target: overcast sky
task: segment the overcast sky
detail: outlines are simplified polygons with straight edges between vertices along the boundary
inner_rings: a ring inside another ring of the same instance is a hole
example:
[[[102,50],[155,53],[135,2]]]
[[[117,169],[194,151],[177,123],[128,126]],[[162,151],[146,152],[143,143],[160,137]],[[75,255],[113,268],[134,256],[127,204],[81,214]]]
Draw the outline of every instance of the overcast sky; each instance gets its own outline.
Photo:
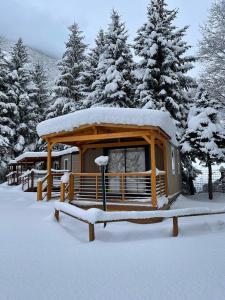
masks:
[[[110,12],[113,7],[119,11],[127,25],[130,35],[130,42],[135,35],[137,30],[146,20],[146,7],[150,0],[0,0],[0,35],[14,41],[21,37],[27,45],[57,57],[61,56],[63,52],[68,33],[67,28],[74,21],[78,22],[85,35],[87,44],[92,45],[97,31],[100,27],[105,28],[109,22]],[[188,42],[194,47],[193,51],[197,50],[197,42],[201,36],[198,26],[206,20],[208,10],[213,0],[167,0],[170,8],[179,8],[179,16],[176,22],[178,26],[191,25],[187,37]]]

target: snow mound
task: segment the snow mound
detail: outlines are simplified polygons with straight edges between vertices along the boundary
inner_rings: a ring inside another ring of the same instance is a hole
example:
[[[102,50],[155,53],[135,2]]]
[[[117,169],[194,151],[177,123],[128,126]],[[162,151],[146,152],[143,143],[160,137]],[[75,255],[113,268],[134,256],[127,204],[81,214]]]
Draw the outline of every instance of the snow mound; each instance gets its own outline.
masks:
[[[95,159],[95,163],[99,166],[106,166],[108,163],[109,157],[107,156],[100,156]]]
[[[43,136],[54,133],[58,133],[64,131],[73,131],[74,129],[84,125],[105,124],[127,125],[146,126],[152,126],[159,127],[170,136],[173,144],[177,145],[176,134],[176,128],[174,123],[172,119],[170,118],[169,113],[161,111],[148,109],[124,108],[98,107],[94,108],[86,109],[44,121],[38,124],[37,128],[37,132],[39,136]]]

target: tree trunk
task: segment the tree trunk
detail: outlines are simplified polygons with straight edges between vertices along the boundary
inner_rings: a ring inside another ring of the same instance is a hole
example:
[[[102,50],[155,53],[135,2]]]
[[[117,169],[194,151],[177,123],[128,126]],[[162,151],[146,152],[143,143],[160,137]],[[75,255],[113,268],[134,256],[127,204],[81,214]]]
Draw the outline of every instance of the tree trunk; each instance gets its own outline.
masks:
[[[189,182],[189,187],[190,195],[194,195],[195,193],[195,188],[193,182],[193,178],[191,176],[188,178]]]
[[[214,199],[213,198],[213,191],[212,176],[212,167],[210,159],[209,158],[207,163],[208,167],[208,195],[210,200]]]

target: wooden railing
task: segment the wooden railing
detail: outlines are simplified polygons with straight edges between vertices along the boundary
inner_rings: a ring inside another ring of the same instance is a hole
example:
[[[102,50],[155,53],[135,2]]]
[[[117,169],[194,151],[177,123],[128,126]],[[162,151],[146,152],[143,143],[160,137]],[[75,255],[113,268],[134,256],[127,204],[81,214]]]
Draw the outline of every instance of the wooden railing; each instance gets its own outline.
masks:
[[[46,174],[46,171],[44,170],[37,170],[33,169],[25,172],[20,176],[21,178],[22,190],[25,191],[32,191],[36,190],[38,181],[43,178]]]
[[[37,200],[39,201],[44,199],[47,195],[47,187],[49,180],[50,175],[51,177],[51,181],[50,179],[51,184],[51,188],[54,193],[55,191],[56,196],[59,196],[60,191],[61,179],[62,175],[64,174],[64,170],[52,170],[52,171],[51,175],[47,174],[43,177],[38,179],[37,182]]]
[[[21,178],[20,180],[21,173],[18,173],[18,171],[14,171],[12,172],[11,172],[6,176],[8,185],[19,185],[21,182]]]
[[[106,187],[107,201],[111,201],[120,203],[125,201],[132,203],[140,202],[145,203],[151,203],[151,172],[142,172],[140,173],[134,172],[130,173],[106,173]],[[69,176],[69,183],[61,183],[61,190],[60,197],[61,201],[65,201],[67,199],[70,201],[74,200],[81,201],[85,200],[86,201],[102,202],[101,175],[100,173],[71,173]],[[165,171],[157,171],[156,182],[156,189],[157,197],[160,197],[166,195],[165,177]]]
[[[47,187],[47,181],[49,177],[48,173],[47,175],[37,181],[37,200],[39,201],[43,200],[46,196],[47,195],[46,191]]]

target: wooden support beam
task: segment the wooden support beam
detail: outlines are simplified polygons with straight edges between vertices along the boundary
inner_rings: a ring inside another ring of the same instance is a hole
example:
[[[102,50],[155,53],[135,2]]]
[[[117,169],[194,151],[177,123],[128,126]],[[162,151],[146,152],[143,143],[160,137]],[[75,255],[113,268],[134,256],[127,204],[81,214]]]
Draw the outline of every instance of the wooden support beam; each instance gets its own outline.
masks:
[[[69,200],[70,202],[73,201],[74,195],[74,175],[71,173],[69,177]]]
[[[66,187],[64,182],[61,182],[60,187],[60,202],[64,202],[65,200],[65,187]]]
[[[109,139],[126,138],[138,137],[142,137],[145,135],[149,135],[149,131],[145,130],[146,131],[142,130],[138,131],[125,132],[109,133],[100,134],[84,135],[77,135],[61,137],[52,137],[50,142],[57,143],[75,142],[84,141],[105,140]]]
[[[52,147],[53,147],[52,143],[48,142],[48,146],[47,147],[48,151],[47,164],[47,175],[48,173],[47,182],[47,200],[50,200],[52,195],[52,174],[51,169],[52,159],[51,155]]]
[[[177,237],[179,233],[178,222],[178,217],[173,217],[173,236],[176,237]]]
[[[37,181],[37,201],[41,201],[42,199],[42,181],[38,180],[40,181]]]
[[[80,169],[80,173],[84,172],[83,171],[83,148],[80,147],[79,150],[79,157]]]
[[[87,149],[104,148],[122,147],[131,146],[137,146],[148,145],[148,142],[140,140],[141,141],[132,141],[122,142],[104,143],[88,144],[84,144],[82,147],[82,148],[87,150]]]
[[[95,240],[95,237],[94,224],[90,224],[89,222],[89,240],[90,242]]]
[[[147,136],[143,136],[143,137],[148,144],[151,144],[152,141],[150,140],[152,139]]]
[[[155,208],[157,208],[157,200],[156,183],[156,167],[155,150],[155,138],[154,134],[151,138],[151,152],[150,150],[151,156],[151,192],[152,206]]]
[[[59,211],[57,210],[55,210],[55,217],[58,222],[59,220]]]
[[[165,179],[165,191],[167,197],[168,195],[168,164],[167,159],[168,161],[167,154],[167,143],[168,142],[164,141],[163,146],[163,153],[164,163]]]

